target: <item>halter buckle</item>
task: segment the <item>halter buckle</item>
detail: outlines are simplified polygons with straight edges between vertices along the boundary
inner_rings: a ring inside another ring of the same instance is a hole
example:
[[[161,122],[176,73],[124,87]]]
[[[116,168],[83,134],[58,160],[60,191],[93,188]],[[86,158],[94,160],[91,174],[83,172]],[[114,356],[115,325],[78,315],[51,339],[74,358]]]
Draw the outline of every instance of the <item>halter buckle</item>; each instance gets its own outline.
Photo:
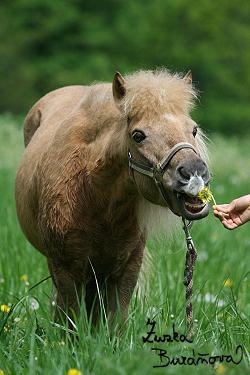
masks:
[[[156,183],[158,182],[162,182],[163,180],[163,175],[164,171],[156,165],[154,165],[153,168],[153,177]]]

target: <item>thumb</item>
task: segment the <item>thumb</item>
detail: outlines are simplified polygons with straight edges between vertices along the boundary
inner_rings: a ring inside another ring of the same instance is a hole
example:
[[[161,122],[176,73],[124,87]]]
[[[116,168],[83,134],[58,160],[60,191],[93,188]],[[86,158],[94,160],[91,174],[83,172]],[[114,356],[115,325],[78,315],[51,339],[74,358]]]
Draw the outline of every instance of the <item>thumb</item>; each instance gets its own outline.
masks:
[[[232,208],[230,208],[230,204],[223,204],[221,205],[217,205],[213,206],[213,209],[216,209],[217,211],[226,213],[230,212]]]

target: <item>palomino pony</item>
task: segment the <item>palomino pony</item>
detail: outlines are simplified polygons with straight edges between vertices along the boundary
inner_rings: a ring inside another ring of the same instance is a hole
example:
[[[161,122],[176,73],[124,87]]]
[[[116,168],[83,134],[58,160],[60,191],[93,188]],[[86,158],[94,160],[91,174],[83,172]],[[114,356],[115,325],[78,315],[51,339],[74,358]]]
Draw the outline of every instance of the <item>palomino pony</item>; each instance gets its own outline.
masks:
[[[150,230],[150,222],[154,221],[159,212],[165,212],[165,219],[170,226],[174,214],[193,221],[208,216],[209,206],[198,199],[197,195],[209,182],[209,170],[201,157],[206,150],[200,129],[189,115],[196,93],[192,86],[191,71],[184,78],[177,74],[172,75],[166,70],[137,72],[124,78],[117,72],[114,77],[113,84],[100,83],[89,87],[79,86],[65,87],[49,93],[39,100],[28,113],[24,126],[25,150],[17,172],[15,190],[17,214],[22,229],[29,242],[47,258],[48,265],[57,294],[57,305],[72,317],[72,310],[79,315],[79,301],[84,298],[88,315],[95,325],[100,313],[97,292],[101,293],[106,311],[112,322],[119,311],[125,321],[129,303],[139,275],[145,246]]]

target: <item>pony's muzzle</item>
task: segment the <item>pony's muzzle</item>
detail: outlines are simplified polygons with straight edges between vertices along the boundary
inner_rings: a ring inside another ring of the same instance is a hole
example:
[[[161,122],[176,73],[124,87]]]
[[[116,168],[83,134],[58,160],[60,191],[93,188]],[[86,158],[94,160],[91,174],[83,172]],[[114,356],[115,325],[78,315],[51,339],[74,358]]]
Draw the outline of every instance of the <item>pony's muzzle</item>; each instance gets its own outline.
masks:
[[[203,160],[199,159],[192,162],[186,162],[179,165],[176,170],[176,183],[175,190],[181,193],[184,193],[192,197],[196,197],[198,194],[204,187],[209,185],[210,175],[206,164]]]
[[[203,203],[198,197],[198,193],[206,186],[209,187],[210,175],[208,169],[205,162],[200,159],[194,159],[196,160],[183,162],[177,168],[175,174],[175,181],[173,185],[173,190],[175,194],[178,207],[180,211],[182,216],[189,220],[195,220],[200,219],[208,215],[209,211],[209,206],[207,203]]]

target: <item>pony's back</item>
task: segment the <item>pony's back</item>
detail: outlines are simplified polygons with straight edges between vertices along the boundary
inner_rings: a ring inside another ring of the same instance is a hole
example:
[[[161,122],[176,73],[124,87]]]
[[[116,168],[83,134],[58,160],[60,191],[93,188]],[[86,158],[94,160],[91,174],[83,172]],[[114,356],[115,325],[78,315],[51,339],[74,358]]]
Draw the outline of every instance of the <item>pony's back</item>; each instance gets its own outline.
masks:
[[[44,123],[52,127],[51,131],[54,132],[60,124],[63,118],[66,118],[77,105],[83,98],[88,88],[84,86],[70,86],[55,90],[49,93],[43,97],[32,107],[27,116],[24,123],[24,143],[26,147],[39,127]]]

